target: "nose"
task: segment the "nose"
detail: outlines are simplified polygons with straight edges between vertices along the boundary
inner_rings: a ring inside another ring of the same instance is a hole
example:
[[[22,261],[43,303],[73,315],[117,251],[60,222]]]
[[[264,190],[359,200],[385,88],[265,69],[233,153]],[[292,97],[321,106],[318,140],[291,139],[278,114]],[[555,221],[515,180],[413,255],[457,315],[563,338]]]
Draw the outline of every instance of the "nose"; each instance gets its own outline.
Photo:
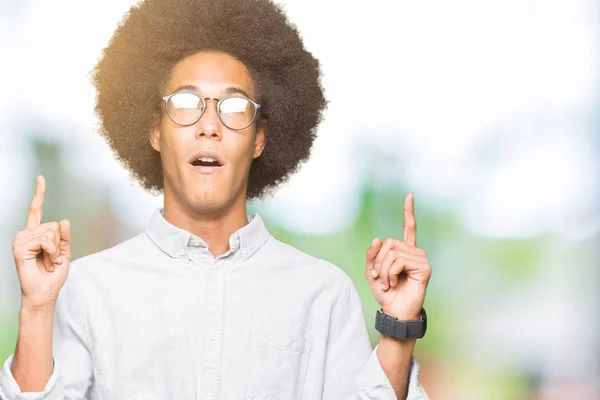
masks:
[[[218,99],[206,98],[206,109],[200,119],[197,123],[197,128],[196,137],[197,139],[201,137],[206,136],[211,138],[213,137],[220,140],[222,135],[221,130],[221,123],[217,112],[216,103]]]

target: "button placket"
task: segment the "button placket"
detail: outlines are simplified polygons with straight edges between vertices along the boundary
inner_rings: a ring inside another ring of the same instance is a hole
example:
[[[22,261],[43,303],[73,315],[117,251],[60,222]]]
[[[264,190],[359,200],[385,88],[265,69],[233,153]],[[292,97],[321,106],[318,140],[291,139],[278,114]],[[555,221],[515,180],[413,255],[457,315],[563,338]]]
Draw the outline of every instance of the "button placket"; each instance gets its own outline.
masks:
[[[210,263],[206,286],[205,334],[204,339],[204,356],[202,362],[202,392],[215,394],[219,392],[220,384],[220,375],[222,360],[222,343],[224,292],[224,275],[225,259],[214,260]]]

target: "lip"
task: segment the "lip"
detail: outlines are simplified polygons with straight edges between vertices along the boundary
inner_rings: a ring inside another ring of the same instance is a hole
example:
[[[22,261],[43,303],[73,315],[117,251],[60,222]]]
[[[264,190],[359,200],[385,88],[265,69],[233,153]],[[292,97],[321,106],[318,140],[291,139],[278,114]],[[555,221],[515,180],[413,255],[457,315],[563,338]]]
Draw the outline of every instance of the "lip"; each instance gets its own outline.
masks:
[[[189,164],[192,169],[193,170],[202,174],[206,174],[207,175],[212,174],[217,172],[223,168],[223,166],[218,166],[220,167],[214,166],[194,166],[190,164]]]
[[[189,160],[188,165],[195,171],[204,174],[212,174],[217,172],[224,167],[225,163],[223,158],[220,154],[215,151],[211,150],[200,150],[192,155]],[[200,158],[204,157],[209,157],[215,159],[221,166],[195,166],[191,163]]]
[[[200,150],[195,153],[189,158],[189,162],[190,164],[199,158],[208,157],[215,159],[220,165],[220,167],[224,166],[225,164],[223,157],[217,152],[213,150],[209,150],[207,149],[205,150]],[[208,168],[220,168],[218,167],[205,167]]]

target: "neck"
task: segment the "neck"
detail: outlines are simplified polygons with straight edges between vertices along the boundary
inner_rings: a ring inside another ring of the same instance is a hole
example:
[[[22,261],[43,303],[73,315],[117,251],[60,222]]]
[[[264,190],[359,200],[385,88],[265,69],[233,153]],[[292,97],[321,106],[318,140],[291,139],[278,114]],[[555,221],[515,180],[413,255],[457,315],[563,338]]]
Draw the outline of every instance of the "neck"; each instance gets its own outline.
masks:
[[[225,253],[230,249],[229,244],[229,239],[232,234],[244,226],[248,224],[245,196],[240,196],[227,206],[219,210],[194,210],[189,207],[186,207],[165,191],[164,202],[164,218],[173,225],[185,230],[202,239],[208,246],[209,250],[215,258]]]

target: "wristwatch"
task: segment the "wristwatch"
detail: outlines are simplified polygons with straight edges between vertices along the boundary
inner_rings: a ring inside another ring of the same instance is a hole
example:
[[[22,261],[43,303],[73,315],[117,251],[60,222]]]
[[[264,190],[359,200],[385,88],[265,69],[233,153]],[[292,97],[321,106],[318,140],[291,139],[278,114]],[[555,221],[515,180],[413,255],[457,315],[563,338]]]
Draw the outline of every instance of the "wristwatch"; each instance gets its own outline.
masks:
[[[403,339],[414,338],[418,339],[424,337],[427,329],[427,316],[424,308],[422,307],[419,320],[404,321],[388,315],[379,310],[377,311],[375,327],[381,334],[395,338]]]

